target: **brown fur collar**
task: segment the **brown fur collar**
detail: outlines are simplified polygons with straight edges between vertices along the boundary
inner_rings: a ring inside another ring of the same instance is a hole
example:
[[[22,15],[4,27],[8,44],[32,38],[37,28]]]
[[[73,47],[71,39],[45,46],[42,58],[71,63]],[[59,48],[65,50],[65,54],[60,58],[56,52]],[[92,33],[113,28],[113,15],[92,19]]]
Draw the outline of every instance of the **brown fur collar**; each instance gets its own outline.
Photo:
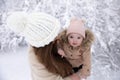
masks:
[[[92,31],[88,29],[86,29],[85,32],[85,38],[82,43],[82,46],[85,47],[90,47],[92,44],[94,40],[94,35]]]

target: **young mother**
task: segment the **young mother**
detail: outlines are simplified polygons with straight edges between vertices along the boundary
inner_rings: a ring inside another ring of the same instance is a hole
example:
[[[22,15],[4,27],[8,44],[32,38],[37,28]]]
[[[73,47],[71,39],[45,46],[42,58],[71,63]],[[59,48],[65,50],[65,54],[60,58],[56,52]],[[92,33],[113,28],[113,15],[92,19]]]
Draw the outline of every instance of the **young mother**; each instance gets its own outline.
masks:
[[[7,19],[7,24],[13,31],[18,33],[25,37],[26,41],[30,44],[29,51],[29,58],[31,67],[32,79],[33,80],[80,80],[80,76],[75,73],[73,73],[72,67],[70,63],[64,58],[60,58],[62,57],[58,54],[57,47],[57,41],[56,37],[58,34],[61,28],[60,29],[60,24],[58,20],[52,16],[49,15],[44,13],[32,13],[28,14],[23,12],[15,12],[14,14],[10,15]]]

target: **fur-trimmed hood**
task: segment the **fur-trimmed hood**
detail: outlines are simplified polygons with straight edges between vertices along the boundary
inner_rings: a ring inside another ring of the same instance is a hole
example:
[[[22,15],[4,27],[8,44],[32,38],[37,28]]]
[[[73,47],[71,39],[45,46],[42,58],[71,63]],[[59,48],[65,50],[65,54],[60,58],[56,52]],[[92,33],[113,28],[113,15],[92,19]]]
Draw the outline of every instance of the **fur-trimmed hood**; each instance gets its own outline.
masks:
[[[94,41],[94,35],[92,31],[88,29],[86,29],[85,32],[85,38],[82,43],[82,46],[85,47],[91,46]]]
[[[91,47],[91,46],[94,41],[94,36],[93,32],[89,29],[86,29],[85,32],[85,38],[82,43],[81,46],[82,47],[87,48]],[[62,42],[63,43],[67,43],[66,39],[67,41],[66,30],[63,31],[59,34],[57,38],[60,42],[61,43]]]

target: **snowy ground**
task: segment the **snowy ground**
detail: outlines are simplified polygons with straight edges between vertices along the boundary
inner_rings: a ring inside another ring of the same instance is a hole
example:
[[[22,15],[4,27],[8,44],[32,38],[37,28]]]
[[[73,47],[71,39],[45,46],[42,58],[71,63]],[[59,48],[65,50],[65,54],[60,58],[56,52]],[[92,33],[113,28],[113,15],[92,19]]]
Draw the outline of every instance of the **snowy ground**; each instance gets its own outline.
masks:
[[[28,55],[27,50],[26,48],[21,49],[21,48],[17,50],[15,51],[17,52],[12,52],[0,53],[0,80],[31,80],[30,71],[29,63],[28,59]],[[89,78],[88,80],[120,80],[120,75],[119,77],[120,72],[119,70],[115,71],[109,70],[110,69],[106,67],[106,69],[104,65],[102,66],[101,66],[99,61],[98,60],[94,60],[96,61],[93,61],[92,68],[92,74]]]
[[[0,53],[0,80],[30,80],[30,70],[29,65],[28,58],[27,54],[28,56],[27,52],[26,47],[25,49],[21,49],[16,51],[16,53],[14,52]]]

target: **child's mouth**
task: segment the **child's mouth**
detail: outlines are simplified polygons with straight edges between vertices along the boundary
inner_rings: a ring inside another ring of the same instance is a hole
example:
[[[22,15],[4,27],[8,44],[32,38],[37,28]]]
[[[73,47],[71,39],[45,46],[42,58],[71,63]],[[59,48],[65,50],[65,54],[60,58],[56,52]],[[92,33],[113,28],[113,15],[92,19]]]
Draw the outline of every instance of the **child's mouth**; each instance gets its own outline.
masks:
[[[78,43],[73,43],[73,45],[76,45]]]

